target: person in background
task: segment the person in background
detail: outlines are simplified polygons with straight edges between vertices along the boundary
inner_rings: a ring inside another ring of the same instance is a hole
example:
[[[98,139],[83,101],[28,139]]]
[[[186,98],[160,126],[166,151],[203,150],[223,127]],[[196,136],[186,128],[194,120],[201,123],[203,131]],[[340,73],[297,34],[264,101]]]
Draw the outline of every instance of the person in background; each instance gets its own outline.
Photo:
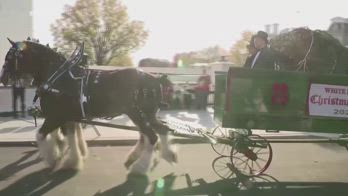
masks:
[[[164,103],[168,104],[169,107],[172,107],[173,98],[174,94],[174,88],[173,83],[169,80],[167,75],[163,76],[167,79],[167,83],[164,85],[162,85],[163,101]]]
[[[185,86],[184,84],[183,99],[183,104],[185,109],[191,109],[193,99],[192,96],[193,98],[193,93],[194,93],[190,87],[189,83],[188,82],[187,80]]]
[[[205,110],[207,106],[208,96],[210,92],[210,87],[211,81],[210,77],[207,73],[206,69],[204,67],[203,72],[203,73],[198,79],[196,87],[194,88],[195,94],[196,105],[196,109],[201,109]]]
[[[266,69],[275,70],[276,66],[275,61],[275,57],[274,55],[268,46],[268,35],[266,32],[262,31],[258,31],[256,35],[253,36],[254,47],[258,50],[254,57],[250,67],[252,69]]]
[[[13,116],[14,118],[18,118],[17,109],[17,102],[18,98],[20,99],[21,107],[21,116],[24,117],[25,117],[26,112],[25,111],[26,108],[25,103],[25,90],[24,79],[20,78],[15,80],[14,81],[12,85],[12,100],[13,112]]]

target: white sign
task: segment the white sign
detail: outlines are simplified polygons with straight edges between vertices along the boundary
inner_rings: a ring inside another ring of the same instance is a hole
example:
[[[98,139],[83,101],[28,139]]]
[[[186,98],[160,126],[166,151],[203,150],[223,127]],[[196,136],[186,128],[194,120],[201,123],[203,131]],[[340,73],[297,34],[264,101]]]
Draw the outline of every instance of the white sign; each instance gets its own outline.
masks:
[[[309,89],[308,106],[309,116],[314,116],[335,117],[348,118],[348,86],[331,85],[321,84],[311,84]]]

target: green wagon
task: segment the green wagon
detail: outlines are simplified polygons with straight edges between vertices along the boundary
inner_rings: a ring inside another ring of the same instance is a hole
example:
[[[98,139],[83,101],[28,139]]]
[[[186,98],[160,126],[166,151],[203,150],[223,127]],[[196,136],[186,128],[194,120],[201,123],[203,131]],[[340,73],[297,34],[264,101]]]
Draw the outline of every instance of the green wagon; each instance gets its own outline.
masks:
[[[212,134],[218,138],[228,138],[234,141],[232,145],[227,145],[226,142],[218,142],[213,145],[214,150],[220,154],[225,156],[229,156],[233,166],[242,172],[249,175],[256,175],[265,171],[268,167],[272,159],[272,149],[270,143],[275,142],[281,142],[298,143],[303,142],[332,143],[338,143],[346,146],[347,142],[348,124],[348,75],[331,75],[297,72],[290,72],[263,70],[252,70],[241,68],[230,68],[228,72],[217,72],[215,79],[215,91],[214,118],[221,126],[213,130]],[[252,129],[273,130],[326,133],[333,133],[342,134],[336,139],[299,139],[295,140],[287,139],[278,139],[268,140],[258,135],[252,134]]]

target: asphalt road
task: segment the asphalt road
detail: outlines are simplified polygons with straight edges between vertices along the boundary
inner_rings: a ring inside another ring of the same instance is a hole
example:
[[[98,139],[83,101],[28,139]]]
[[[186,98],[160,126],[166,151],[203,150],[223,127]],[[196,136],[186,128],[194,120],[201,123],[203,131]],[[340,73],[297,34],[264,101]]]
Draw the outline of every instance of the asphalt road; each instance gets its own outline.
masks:
[[[223,180],[217,176],[212,168],[212,162],[217,156],[208,144],[183,144],[178,146],[179,164],[172,166],[162,160],[157,167],[146,176],[138,176],[128,175],[123,163],[130,146],[104,147],[90,147],[90,157],[86,160],[85,169],[79,172],[68,171],[51,173],[38,158],[37,148],[29,147],[0,147],[0,196],[31,195],[65,196],[74,195],[80,196],[99,195],[118,195],[122,196],[131,195],[205,195],[213,196],[224,195],[342,195],[348,195],[348,152],[343,148],[336,145],[300,144],[273,144],[274,155],[272,163],[266,174],[258,178],[249,179],[251,189],[247,190],[243,187],[237,186],[237,178],[233,175],[229,180]]]

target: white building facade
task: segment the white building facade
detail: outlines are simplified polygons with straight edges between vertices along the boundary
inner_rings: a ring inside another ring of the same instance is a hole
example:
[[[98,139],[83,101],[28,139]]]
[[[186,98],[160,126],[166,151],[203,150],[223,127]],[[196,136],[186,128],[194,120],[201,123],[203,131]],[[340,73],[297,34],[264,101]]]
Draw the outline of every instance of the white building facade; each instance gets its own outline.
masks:
[[[336,17],[331,19],[331,24],[328,30],[328,34],[329,32],[330,34],[341,42],[341,44],[347,47],[348,45],[348,18]]]

